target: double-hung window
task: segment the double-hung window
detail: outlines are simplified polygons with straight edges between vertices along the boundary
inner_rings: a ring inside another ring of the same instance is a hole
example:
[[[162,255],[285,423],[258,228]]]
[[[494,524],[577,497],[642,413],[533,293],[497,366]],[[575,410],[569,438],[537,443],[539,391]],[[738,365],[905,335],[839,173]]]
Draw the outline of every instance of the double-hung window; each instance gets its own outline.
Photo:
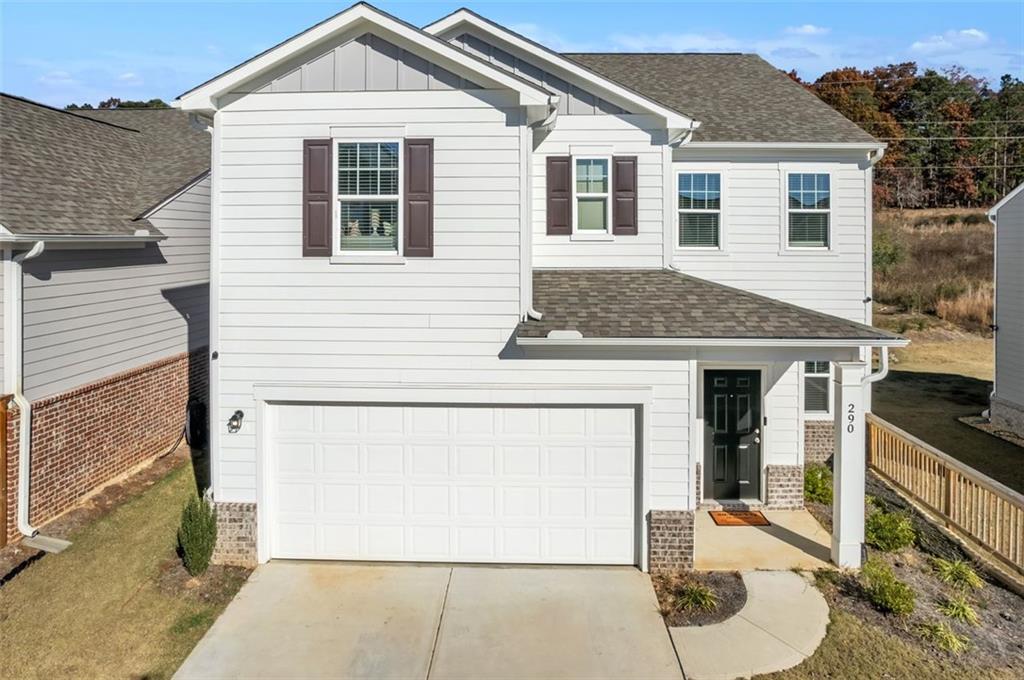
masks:
[[[721,215],[721,173],[679,173],[677,177],[678,213],[678,246],[682,248],[709,248],[716,249],[720,247]]]
[[[575,157],[573,165],[574,208],[574,231],[588,234],[609,233],[610,215],[610,157]]]
[[[830,175],[826,173],[789,173],[788,178],[787,203],[788,213],[788,245],[792,248],[830,248],[830,219],[831,215],[830,184]]]
[[[826,361],[806,361],[804,365],[804,411],[808,414],[826,415],[830,413],[830,397],[829,393],[831,370],[830,363]]]
[[[401,144],[397,141],[337,142],[337,189],[339,237],[337,241],[339,250],[344,253],[368,253],[373,254],[398,253],[400,240],[400,208]]]

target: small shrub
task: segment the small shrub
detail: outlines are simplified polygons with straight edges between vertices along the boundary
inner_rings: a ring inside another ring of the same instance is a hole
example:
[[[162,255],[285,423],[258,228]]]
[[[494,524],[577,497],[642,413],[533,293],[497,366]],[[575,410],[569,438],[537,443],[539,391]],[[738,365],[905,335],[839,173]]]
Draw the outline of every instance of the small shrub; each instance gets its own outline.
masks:
[[[865,537],[868,544],[880,550],[887,552],[892,552],[904,549],[912,545],[915,539],[915,533],[912,523],[908,517],[902,514],[879,511],[868,516],[865,526]]]
[[[938,606],[938,610],[946,617],[966,623],[973,626],[978,626],[980,622],[979,616],[963,593],[955,596],[945,598]]]
[[[669,609],[674,610],[714,612],[718,605],[717,597],[712,589],[685,573],[676,572],[668,574],[663,574],[656,576],[660,581],[659,586],[670,595]]]
[[[181,522],[178,532],[178,542],[184,566],[191,575],[197,576],[207,571],[213,552],[217,536],[216,511],[204,497],[192,496],[183,508]]]
[[[906,616],[912,613],[914,609],[916,596],[912,588],[905,583],[897,579],[890,566],[880,559],[872,558],[865,563],[861,573],[862,584],[869,600],[880,610],[900,616]]]
[[[975,590],[983,587],[985,583],[966,560],[949,560],[937,558],[932,561],[933,568],[940,580],[963,591]]]
[[[883,234],[876,238],[873,245],[873,261],[874,269],[881,274],[887,274],[898,264],[904,259],[904,251],[902,245],[887,235]]]
[[[804,476],[804,490],[805,500],[830,505],[833,501],[833,478],[832,473],[827,466],[820,464],[812,464],[805,467]]]
[[[966,225],[970,225],[983,224],[988,222],[987,214],[983,213],[970,213],[963,218],[963,223]]]
[[[957,655],[961,654],[969,648],[969,642],[967,638],[959,635],[952,630],[948,623],[944,622],[931,622],[922,624],[919,629],[923,638],[931,642],[941,649]]]
[[[944,221],[947,226],[951,226],[956,224],[961,221],[961,217],[955,214],[951,214],[946,216]]]

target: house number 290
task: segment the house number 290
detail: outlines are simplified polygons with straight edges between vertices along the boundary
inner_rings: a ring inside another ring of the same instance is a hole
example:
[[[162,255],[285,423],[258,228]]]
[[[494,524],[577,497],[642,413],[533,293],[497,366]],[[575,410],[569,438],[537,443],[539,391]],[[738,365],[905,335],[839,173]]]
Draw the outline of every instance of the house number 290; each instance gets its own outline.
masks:
[[[847,424],[846,429],[848,433],[853,433],[855,430],[855,406],[853,403],[849,403],[847,410]]]

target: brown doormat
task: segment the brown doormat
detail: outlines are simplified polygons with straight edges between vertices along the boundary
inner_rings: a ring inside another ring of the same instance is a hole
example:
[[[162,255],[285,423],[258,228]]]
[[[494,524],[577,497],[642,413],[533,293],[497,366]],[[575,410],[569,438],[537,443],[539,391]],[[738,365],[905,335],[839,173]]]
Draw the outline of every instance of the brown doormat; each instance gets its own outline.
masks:
[[[760,511],[710,511],[710,515],[717,526],[770,526],[771,524]]]

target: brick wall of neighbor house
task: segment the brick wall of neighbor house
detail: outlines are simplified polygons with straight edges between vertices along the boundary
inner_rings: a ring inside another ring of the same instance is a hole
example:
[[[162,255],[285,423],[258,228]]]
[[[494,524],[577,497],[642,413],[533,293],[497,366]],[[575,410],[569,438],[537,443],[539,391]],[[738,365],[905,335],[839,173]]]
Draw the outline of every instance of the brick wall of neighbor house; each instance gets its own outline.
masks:
[[[835,438],[834,433],[834,422],[830,420],[806,420],[805,424],[804,447],[804,458],[806,463],[824,463],[834,455]]]
[[[1008,430],[1020,436],[1024,437],[1024,408],[1007,401],[998,399],[992,399],[990,406],[990,421],[995,427]]]
[[[772,509],[798,509],[803,507],[803,465],[768,465],[766,472],[766,507]]]
[[[680,568],[691,569],[694,563],[694,511],[679,511],[651,510],[649,518],[649,570],[653,572]]]
[[[239,503],[223,502],[216,505],[218,533],[217,541],[212,559],[213,563],[249,567],[255,566],[257,562],[257,536],[256,503]]]
[[[38,526],[72,507],[86,495],[148,459],[166,451],[179,435],[184,424],[186,405],[190,396],[202,400],[207,398],[206,349],[191,354],[182,353],[62,393],[33,401],[30,522]],[[12,405],[7,424],[8,468],[7,521],[6,534],[9,541],[20,538],[17,528],[18,447],[19,411]]]

